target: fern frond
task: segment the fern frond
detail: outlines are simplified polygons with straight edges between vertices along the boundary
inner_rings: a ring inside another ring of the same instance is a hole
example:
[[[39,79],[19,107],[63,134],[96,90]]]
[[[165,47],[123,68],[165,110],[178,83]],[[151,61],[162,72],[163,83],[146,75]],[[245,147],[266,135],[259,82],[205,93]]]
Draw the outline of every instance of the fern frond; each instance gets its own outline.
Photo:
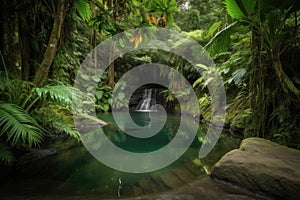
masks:
[[[1,144],[0,142],[0,164],[7,165],[11,164],[15,159],[15,158],[12,152],[11,152],[6,144]]]
[[[54,86],[50,85],[47,85],[41,88],[33,88],[32,92],[35,93],[41,98],[45,100],[48,99],[48,100],[50,99],[59,103],[65,105],[70,108],[72,104],[72,96],[74,92],[74,88],[69,86],[55,85]]]
[[[49,116],[47,120],[49,125],[53,128],[61,132],[63,132],[72,137],[78,140],[79,141],[81,137],[81,135],[75,127],[71,124],[57,117],[53,116],[50,117]]]
[[[85,0],[75,0],[74,2],[74,6],[78,12],[80,16],[83,20],[88,21],[91,19],[92,13],[91,11],[89,2]]]
[[[16,145],[20,141],[27,144],[31,147],[33,145],[38,145],[42,140],[42,129],[38,125],[34,118],[33,118],[25,111],[20,107],[14,104],[9,103],[0,101],[0,125],[1,129],[0,132],[0,136],[6,133],[7,137],[7,141],[10,141],[12,146]]]

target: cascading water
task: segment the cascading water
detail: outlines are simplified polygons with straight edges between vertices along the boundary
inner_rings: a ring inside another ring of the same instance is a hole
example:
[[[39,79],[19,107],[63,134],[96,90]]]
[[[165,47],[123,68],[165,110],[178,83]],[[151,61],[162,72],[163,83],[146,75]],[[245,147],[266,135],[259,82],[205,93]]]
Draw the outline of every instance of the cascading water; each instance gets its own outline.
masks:
[[[144,90],[143,99],[141,100],[136,108],[136,111],[141,111],[145,112],[156,111],[156,105],[155,107],[156,101],[155,96],[156,98],[156,92],[150,88],[151,89],[146,89]]]

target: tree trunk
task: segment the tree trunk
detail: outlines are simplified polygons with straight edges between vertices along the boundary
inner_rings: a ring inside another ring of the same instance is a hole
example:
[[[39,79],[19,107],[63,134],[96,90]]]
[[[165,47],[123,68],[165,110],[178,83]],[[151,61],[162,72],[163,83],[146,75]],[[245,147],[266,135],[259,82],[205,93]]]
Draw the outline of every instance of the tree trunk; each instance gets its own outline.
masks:
[[[22,66],[22,61],[21,46],[20,35],[19,18],[18,14],[16,10],[14,10],[17,4],[16,0],[14,0],[9,2],[5,1],[1,1],[1,7],[2,35],[2,42],[3,54],[5,63],[4,63],[9,71],[11,73],[16,76],[16,77],[21,78]]]
[[[112,88],[114,88],[115,84],[114,77],[114,61],[111,60],[111,57],[115,49],[115,44],[113,44],[110,51],[109,59],[110,63],[109,68],[109,81],[108,85]],[[113,1],[111,0],[106,0],[106,2],[107,6],[111,9],[113,9]]]
[[[295,86],[293,82],[284,71],[283,68],[280,58],[280,54],[278,52],[274,53],[273,54],[271,51],[270,56],[275,73],[280,84],[283,90],[286,94],[289,94],[290,92],[299,97],[300,93],[299,89]]]
[[[26,17],[20,17],[20,32],[21,38],[20,36],[21,41],[22,65],[22,80],[28,81],[30,77],[30,66],[29,64],[31,58],[32,60],[31,53],[31,43],[30,32],[25,30],[27,30],[31,26],[30,22],[26,21],[29,19]]]
[[[34,83],[38,86],[41,86],[46,82],[50,68],[56,53],[57,49],[58,42],[61,36],[61,32],[66,13],[67,7],[67,0],[59,0],[59,2],[55,13],[53,25],[48,45],[44,54],[43,60],[42,61],[38,69],[34,79]]]
[[[94,27],[90,27],[90,31],[89,29],[90,35],[90,52],[94,49],[96,48],[97,44],[97,35],[96,31]],[[90,4],[90,6],[92,14],[92,18],[95,18],[96,16],[96,6],[95,6],[97,2],[95,1],[97,0],[92,0],[93,3]],[[92,57],[93,55],[93,62],[94,68],[96,71],[97,67],[97,51],[94,51]]]
[[[114,78],[114,62],[112,62],[109,66],[109,81],[108,85],[112,88],[114,88],[115,83]]]
[[[251,121],[246,129],[245,134],[246,137],[260,137],[264,138],[266,133],[266,129],[267,123],[266,125],[267,116],[269,115],[268,110],[269,98],[267,93],[268,89],[268,85],[267,83],[270,78],[268,78],[267,68],[264,58],[261,53],[263,51],[262,46],[262,39],[259,34],[258,30],[252,29],[252,55],[253,59],[252,64],[250,75],[250,82],[249,86],[250,98],[250,106],[252,110],[252,114]]]

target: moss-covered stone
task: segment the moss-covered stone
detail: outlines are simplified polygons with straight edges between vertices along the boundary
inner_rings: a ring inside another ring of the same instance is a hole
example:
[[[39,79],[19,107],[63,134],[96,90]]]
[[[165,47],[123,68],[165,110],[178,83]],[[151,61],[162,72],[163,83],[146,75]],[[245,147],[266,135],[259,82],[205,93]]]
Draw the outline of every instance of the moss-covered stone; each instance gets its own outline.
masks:
[[[227,153],[215,166],[212,172],[212,177],[235,184],[256,192],[266,193],[275,197],[278,197],[282,199],[300,199],[300,159],[300,151],[282,146],[260,138],[249,138],[242,141],[240,148]]]

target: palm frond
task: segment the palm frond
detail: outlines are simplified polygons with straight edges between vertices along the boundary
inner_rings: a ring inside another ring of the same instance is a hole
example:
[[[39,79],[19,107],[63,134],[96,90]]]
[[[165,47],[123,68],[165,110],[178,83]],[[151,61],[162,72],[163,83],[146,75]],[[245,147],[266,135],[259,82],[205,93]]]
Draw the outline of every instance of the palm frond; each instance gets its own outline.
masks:
[[[13,154],[9,149],[7,145],[5,144],[0,143],[0,164],[7,165],[11,164],[15,159],[14,155]]]
[[[38,125],[34,118],[33,118],[25,111],[20,107],[14,104],[9,103],[0,101],[0,128],[1,126],[0,135],[7,134],[7,141],[10,141],[12,146],[16,145],[20,141],[29,145],[30,146],[34,145],[38,145],[42,140],[42,130]]]
[[[215,22],[213,25],[212,24],[207,32],[207,37],[212,37],[217,30],[222,24],[222,22],[221,21],[217,21],[219,22]]]
[[[80,16],[83,20],[88,21],[91,19],[92,13],[91,11],[89,2],[85,0],[75,0],[74,2],[74,6],[75,8],[78,12]]]
[[[44,100],[48,99],[48,100],[50,99],[59,103],[65,105],[70,108],[72,104],[72,96],[74,92],[74,88],[70,86],[54,85],[47,85],[41,88],[33,88],[32,92],[37,94],[38,96]]]
[[[67,108],[63,106],[57,105],[53,104],[55,105],[50,105],[35,110],[34,114],[36,121],[38,121],[43,127],[47,127],[49,129],[47,129],[49,133],[58,133],[58,134],[63,132],[70,136],[75,138],[79,140],[80,138],[80,134],[77,130],[73,124],[73,119],[72,112]]]
[[[47,120],[48,127],[49,126],[55,129],[60,132],[63,132],[72,137],[78,140],[79,141],[81,137],[81,135],[78,131],[74,126],[74,125],[69,123],[62,119],[56,116],[48,116],[46,120]]]

